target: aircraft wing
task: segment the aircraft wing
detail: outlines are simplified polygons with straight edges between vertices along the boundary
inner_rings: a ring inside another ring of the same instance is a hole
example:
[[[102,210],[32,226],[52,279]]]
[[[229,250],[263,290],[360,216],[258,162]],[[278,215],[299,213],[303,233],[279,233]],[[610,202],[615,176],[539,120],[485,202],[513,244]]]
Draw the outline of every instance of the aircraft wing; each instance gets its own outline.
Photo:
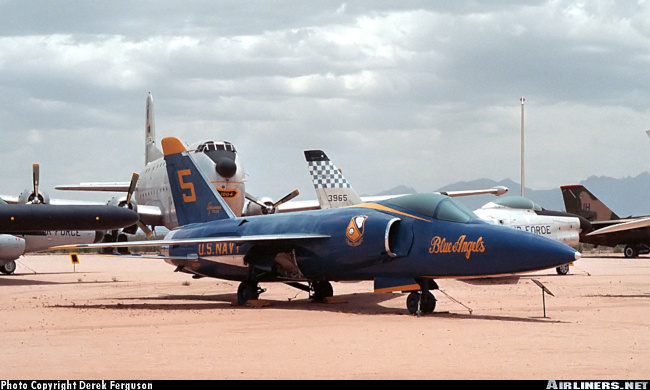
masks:
[[[203,244],[227,242],[241,244],[267,242],[282,242],[302,240],[330,238],[330,235],[314,234],[275,234],[271,235],[230,236],[218,237],[187,238],[185,239],[170,239],[123,242],[88,244],[84,244],[64,245],[51,248],[52,249],[96,248],[141,247],[150,247],[176,245],[180,245]]]
[[[63,185],[57,186],[54,188],[58,190],[77,191],[92,191],[115,192],[125,192],[129,191],[130,182],[89,182],[87,183],[82,183],[74,185]]]
[[[629,221],[616,224],[601,228],[593,231],[587,234],[587,236],[596,236],[606,234],[643,228],[650,227],[650,217],[643,217],[645,218],[640,218]]]
[[[130,190],[131,182],[88,182],[74,185],[64,185],[56,186],[54,189],[72,191],[86,191],[109,192],[127,192]],[[162,211],[159,207],[150,205],[137,205],[137,211],[140,216],[140,220],[143,224],[151,226],[164,226],[165,224],[164,217]],[[52,199],[51,204],[79,204],[82,202],[76,201],[69,201],[75,203],[61,203],[57,199]]]
[[[137,205],[137,212],[140,216],[140,220],[143,224],[151,226],[164,226],[164,217],[162,211],[159,207],[150,205]]]
[[[319,201],[315,200],[301,200],[299,201],[291,201],[282,204],[277,207],[277,212],[281,213],[302,211],[315,210],[320,209]]]

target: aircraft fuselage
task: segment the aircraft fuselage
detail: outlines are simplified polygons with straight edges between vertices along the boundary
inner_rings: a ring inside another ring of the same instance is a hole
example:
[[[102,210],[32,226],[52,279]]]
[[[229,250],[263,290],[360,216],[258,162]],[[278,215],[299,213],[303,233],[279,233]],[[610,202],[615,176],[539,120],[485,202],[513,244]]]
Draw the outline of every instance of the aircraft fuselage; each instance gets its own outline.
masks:
[[[575,251],[563,244],[526,232],[490,224],[476,219],[466,222],[452,222],[375,204],[365,204],[357,207],[240,218],[186,226],[170,232],[166,239],[181,239],[226,236],[288,235],[307,232],[329,236],[328,238],[301,240],[271,246],[267,244],[226,242],[171,246],[164,250],[165,255],[198,259],[182,270],[199,275],[241,281],[248,277],[250,264],[259,281],[298,280],[370,280],[378,277],[397,278],[412,278],[416,275],[429,278],[458,278],[519,273],[551,268],[574,261]],[[167,259],[166,261],[177,266],[185,264],[183,260]]]

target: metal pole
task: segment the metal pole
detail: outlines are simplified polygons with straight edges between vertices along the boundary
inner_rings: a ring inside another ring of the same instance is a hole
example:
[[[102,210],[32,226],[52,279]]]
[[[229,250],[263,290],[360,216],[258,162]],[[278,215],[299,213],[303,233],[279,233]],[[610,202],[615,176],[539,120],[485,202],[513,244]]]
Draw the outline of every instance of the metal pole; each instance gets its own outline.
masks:
[[[524,108],[525,98],[521,96],[520,100],[521,104],[521,197],[525,196],[525,179],[524,156]]]

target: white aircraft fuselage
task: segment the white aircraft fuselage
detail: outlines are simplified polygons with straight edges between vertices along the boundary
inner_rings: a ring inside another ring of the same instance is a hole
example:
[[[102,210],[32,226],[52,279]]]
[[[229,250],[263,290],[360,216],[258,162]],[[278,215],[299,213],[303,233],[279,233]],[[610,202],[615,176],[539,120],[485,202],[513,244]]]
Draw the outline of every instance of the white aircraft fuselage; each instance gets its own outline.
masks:
[[[473,212],[482,219],[493,223],[541,235],[566,244],[572,246],[578,245],[580,238],[580,233],[586,229],[589,222],[575,215],[562,212],[545,210],[526,198],[514,197],[505,197],[488,203]]]
[[[232,210],[240,217],[243,208],[245,199],[244,174],[243,164],[233,145],[228,142],[220,141],[207,141],[194,144],[187,148],[197,162],[202,170]],[[135,200],[142,220],[146,225],[163,226],[169,229],[177,227],[178,223],[169,185],[165,162],[162,158],[150,162],[140,174],[134,194]],[[146,214],[147,206],[152,206],[159,210],[159,216]],[[231,171],[219,171],[223,165],[227,165],[225,169]]]

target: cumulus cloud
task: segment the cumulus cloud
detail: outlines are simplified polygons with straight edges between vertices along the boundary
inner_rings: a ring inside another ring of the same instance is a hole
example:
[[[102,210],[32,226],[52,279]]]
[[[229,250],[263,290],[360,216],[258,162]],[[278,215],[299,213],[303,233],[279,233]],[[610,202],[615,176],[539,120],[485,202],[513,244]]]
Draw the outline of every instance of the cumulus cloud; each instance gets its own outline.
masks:
[[[647,66],[650,58],[647,2],[541,0],[521,2],[503,0],[494,2],[366,1],[271,1],[125,2],[3,2],[0,6],[0,113],[3,157],[29,172],[34,161],[42,164],[44,187],[83,181],[124,181],[143,166],[144,101],[148,91],[154,93],[158,137],[174,135],[190,143],[204,139],[226,139],[234,143],[244,158],[249,188],[257,194],[278,197],[297,186],[305,197],[313,197],[301,150],[321,147],[343,168],[359,193],[374,193],[401,183],[427,192],[452,182],[486,177],[497,180],[519,177],[520,96],[526,96],[527,184],[534,188],[550,188],[600,173],[620,178],[646,171],[648,94]],[[22,189],[29,176],[23,172],[6,172],[4,193]]]

